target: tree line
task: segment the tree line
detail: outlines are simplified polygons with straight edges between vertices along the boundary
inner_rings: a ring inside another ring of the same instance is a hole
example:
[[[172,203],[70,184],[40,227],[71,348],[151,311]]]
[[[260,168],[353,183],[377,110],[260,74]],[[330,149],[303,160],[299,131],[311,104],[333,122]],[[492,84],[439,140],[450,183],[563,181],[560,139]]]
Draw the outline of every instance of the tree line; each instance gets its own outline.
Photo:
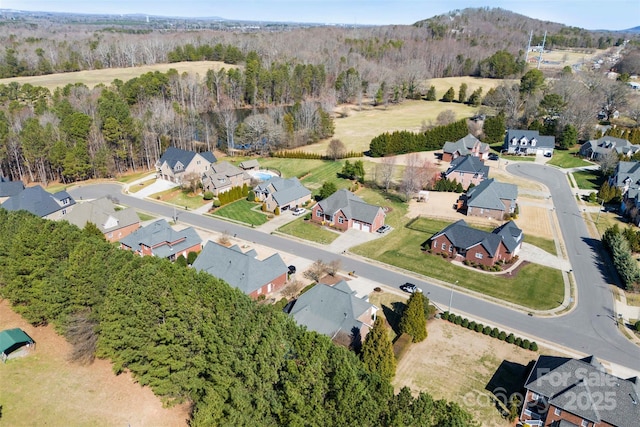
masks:
[[[368,370],[353,352],[332,343],[329,338],[297,326],[292,319],[269,305],[258,303],[210,275],[153,257],[138,257],[107,243],[94,225],[82,230],[65,222],[48,221],[27,213],[0,211],[0,295],[11,302],[13,309],[34,325],[53,324],[73,344],[76,360],[89,361],[95,356],[112,360],[115,373],[130,371],[139,383],[151,387],[155,394],[170,403],[188,401],[192,403],[191,426],[218,425],[253,426],[257,425],[466,426],[477,425],[457,403],[434,399],[424,391],[414,398],[406,387],[396,396],[388,379]]]

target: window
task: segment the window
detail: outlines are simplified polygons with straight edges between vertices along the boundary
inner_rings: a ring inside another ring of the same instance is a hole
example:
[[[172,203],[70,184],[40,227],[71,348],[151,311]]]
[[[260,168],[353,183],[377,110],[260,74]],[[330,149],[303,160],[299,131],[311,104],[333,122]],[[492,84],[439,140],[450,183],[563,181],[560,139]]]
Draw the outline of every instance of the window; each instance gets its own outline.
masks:
[[[449,245],[449,252],[452,252],[453,250],[453,245]]]
[[[343,217],[339,217],[338,219],[338,223],[342,224],[344,223],[344,219]]]
[[[447,245],[445,244],[447,243],[442,243],[441,248],[442,250],[446,250]]]
[[[65,215],[66,213],[66,209],[63,209],[62,211],[62,215]]]
[[[589,422],[586,420],[582,420],[581,423],[581,427],[587,427],[589,426]]]
[[[483,259],[483,254],[479,252],[478,252],[476,253],[475,254],[475,258],[479,259]]]
[[[531,140],[531,145],[532,147],[536,145],[537,140],[534,138]]]
[[[562,412],[560,408],[556,408],[554,409],[554,413],[556,416],[560,416]]]
[[[323,212],[321,210],[317,210],[316,212],[316,216],[320,218],[321,217],[323,216]]]
[[[531,396],[533,401],[537,401],[539,397],[540,396],[536,393],[532,393]]]
[[[513,137],[511,141],[512,145],[516,145],[517,143],[517,138]]]

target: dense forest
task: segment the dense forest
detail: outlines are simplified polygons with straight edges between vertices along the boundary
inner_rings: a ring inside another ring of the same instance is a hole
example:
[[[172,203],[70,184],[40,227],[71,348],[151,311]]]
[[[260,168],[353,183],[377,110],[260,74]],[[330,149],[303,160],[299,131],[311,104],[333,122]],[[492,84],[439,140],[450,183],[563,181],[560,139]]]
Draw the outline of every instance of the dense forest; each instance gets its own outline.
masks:
[[[405,388],[395,395],[388,380],[368,371],[355,353],[332,343],[329,338],[300,328],[287,316],[270,305],[258,303],[212,276],[154,257],[138,257],[105,241],[95,226],[82,230],[65,222],[48,221],[24,212],[8,212],[0,209],[0,292],[26,320],[36,325],[51,323],[72,342],[74,360],[89,362],[96,356],[113,360],[115,372],[131,371],[139,383],[150,386],[156,394],[168,402],[191,401],[193,410],[190,422],[193,426],[229,425],[240,426],[284,425],[289,426],[417,426],[460,427],[477,425],[469,415],[455,403],[434,399],[424,392],[415,397]]]

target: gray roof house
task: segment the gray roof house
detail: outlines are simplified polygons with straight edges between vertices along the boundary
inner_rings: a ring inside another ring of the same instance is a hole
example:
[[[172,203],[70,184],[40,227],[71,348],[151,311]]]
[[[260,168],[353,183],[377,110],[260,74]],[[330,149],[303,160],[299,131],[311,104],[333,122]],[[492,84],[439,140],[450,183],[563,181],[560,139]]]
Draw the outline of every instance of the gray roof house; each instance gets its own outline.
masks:
[[[199,178],[202,174],[208,170],[211,164],[217,162],[213,153],[209,151],[200,153],[185,150],[174,147],[169,147],[155,164],[159,178],[178,183],[182,183],[186,176],[193,174]]]
[[[360,298],[356,296],[356,292],[349,287],[346,281],[342,280],[334,286],[319,284],[302,294],[297,300],[289,313],[299,325],[305,326],[310,330],[323,334],[338,342],[347,346],[352,345],[358,346],[373,326],[378,308],[368,302],[368,297]]]
[[[582,145],[579,151],[579,154],[593,160],[599,160],[606,156],[609,153],[615,150],[617,154],[631,157],[640,150],[640,145],[633,145],[626,139],[608,136],[604,136],[598,139],[588,141]]]
[[[263,260],[258,260],[256,250],[251,250],[245,253],[237,245],[227,247],[208,240],[192,267],[198,271],[204,271],[226,282],[233,287],[254,298],[279,290],[285,283],[287,279],[288,268],[278,253],[274,254]]]
[[[258,200],[265,202],[269,211],[274,211],[277,206],[282,210],[297,207],[311,200],[311,191],[302,185],[296,177],[286,179],[279,177],[274,177],[261,183],[254,188],[254,191]]]
[[[616,166],[614,173],[609,179],[609,185],[616,187],[621,188],[623,195],[631,188],[636,188],[640,187],[640,162],[634,161],[620,161]]]
[[[239,164],[239,167],[244,170],[258,170],[260,166],[258,160],[254,159],[244,161]]]
[[[466,189],[471,183],[477,185],[488,177],[489,173],[489,166],[485,165],[479,158],[471,155],[462,156],[451,161],[450,166],[443,174],[443,176],[452,181],[454,180],[461,184]]]
[[[555,138],[551,136],[540,135],[538,131],[534,130],[529,130],[509,129],[505,137],[503,149],[507,151],[509,154],[530,155],[552,153],[555,147]]]
[[[248,173],[226,161],[212,164],[211,165],[210,169],[204,172],[202,176],[203,190],[213,192],[216,196],[229,190],[234,187],[240,187],[251,182],[251,177]]]
[[[502,219],[504,215],[514,213],[517,205],[518,187],[513,184],[499,182],[492,178],[483,181],[478,185],[468,190],[466,194],[461,197],[463,205],[462,206],[468,216],[478,216],[490,218]]]
[[[379,206],[366,203],[359,197],[353,193],[345,189],[340,189],[327,198],[317,203],[312,209],[312,221],[317,222],[328,222],[335,227],[344,231],[350,228],[353,228],[370,232],[374,232],[384,224],[385,214],[383,209]]]
[[[443,149],[443,161],[450,161],[458,157],[469,155],[475,156],[483,160],[487,158],[490,148],[488,144],[483,143],[471,134],[469,134],[455,142],[445,142]]]
[[[119,241],[121,248],[130,250],[142,256],[154,256],[162,258],[167,258],[172,261],[181,255],[186,258],[189,252],[199,252],[202,248],[202,240],[195,230],[191,227],[177,231],[173,229],[165,219],[160,219],[144,227],[138,229]]]
[[[62,218],[71,211],[76,202],[66,191],[62,191],[52,194],[44,190],[40,185],[25,188],[17,194],[8,198],[0,206],[6,210],[13,211],[25,210],[37,216],[48,219],[56,220]]]
[[[22,191],[25,187],[22,181],[12,181],[0,175],[0,204],[8,198],[16,195]]]
[[[107,240],[112,242],[117,241],[123,238],[140,227],[140,220],[136,212],[133,208],[128,208],[116,210],[113,203],[105,197],[94,200],[78,203],[71,212],[66,215],[65,219],[70,223],[83,229],[87,223],[92,223],[96,225],[105,236]]]
[[[521,421],[542,421],[538,425],[581,426],[595,426],[638,427],[640,420],[640,382],[637,377],[625,379],[609,374],[594,356],[578,359],[540,355],[524,384],[526,391],[523,408],[520,417]]]

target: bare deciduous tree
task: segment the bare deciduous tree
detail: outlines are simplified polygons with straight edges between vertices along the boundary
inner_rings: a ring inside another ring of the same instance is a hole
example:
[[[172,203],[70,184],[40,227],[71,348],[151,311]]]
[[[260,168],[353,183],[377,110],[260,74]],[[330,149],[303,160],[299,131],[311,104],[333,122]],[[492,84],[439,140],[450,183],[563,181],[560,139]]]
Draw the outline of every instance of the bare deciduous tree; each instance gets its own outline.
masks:
[[[85,365],[91,364],[95,358],[95,353],[98,336],[96,332],[97,325],[97,321],[89,318],[89,311],[74,314],[70,317],[66,326],[67,338],[73,347],[69,357],[72,362],[76,362]]]
[[[386,192],[388,192],[395,172],[395,168],[396,158],[395,156],[384,157],[381,161],[380,166],[380,175],[384,187]]]
[[[326,271],[331,277],[335,276],[340,269],[342,265],[342,264],[341,260],[337,259],[330,261],[326,266]]]
[[[436,118],[436,125],[439,126],[445,126],[452,123],[456,121],[456,113],[449,109],[444,111],[440,112]]]
[[[290,282],[282,289],[281,294],[284,298],[290,299],[296,297],[302,288],[302,282],[298,280],[294,280]]]
[[[421,176],[419,164],[420,159],[418,153],[412,153],[407,156],[407,159],[405,169],[403,175],[401,187],[406,199],[404,200],[409,201],[413,194],[417,192],[421,188],[420,177]]]
[[[319,260],[314,261],[314,263],[303,273],[305,277],[316,282],[318,282],[322,276],[326,273],[327,267],[323,261],[319,259]]]
[[[346,147],[344,143],[340,140],[335,138],[331,140],[327,149],[327,157],[333,160],[342,159],[346,154]]]

